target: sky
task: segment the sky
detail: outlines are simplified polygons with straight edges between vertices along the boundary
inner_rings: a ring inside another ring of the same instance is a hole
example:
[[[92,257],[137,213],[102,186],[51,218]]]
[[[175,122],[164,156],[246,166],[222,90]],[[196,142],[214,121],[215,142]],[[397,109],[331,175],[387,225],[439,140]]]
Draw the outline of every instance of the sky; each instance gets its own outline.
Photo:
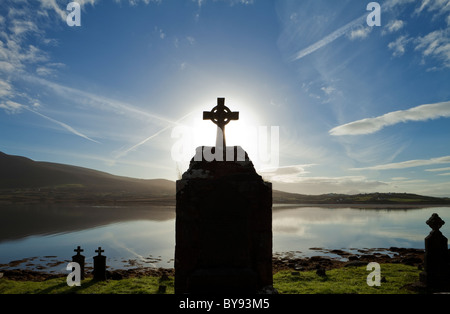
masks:
[[[188,166],[197,146],[215,144],[216,126],[210,121],[203,121],[203,113],[216,106],[218,97],[224,97],[229,108],[240,113],[240,119],[226,126],[227,145],[241,145],[249,154],[257,170],[275,189],[303,194],[391,192],[450,196],[450,0],[380,0],[380,26],[369,23],[378,17],[369,5],[370,1],[346,0],[79,0],[81,26],[67,24],[68,0],[2,0],[0,7],[0,151],[37,160],[76,165],[128,177],[177,180]]]

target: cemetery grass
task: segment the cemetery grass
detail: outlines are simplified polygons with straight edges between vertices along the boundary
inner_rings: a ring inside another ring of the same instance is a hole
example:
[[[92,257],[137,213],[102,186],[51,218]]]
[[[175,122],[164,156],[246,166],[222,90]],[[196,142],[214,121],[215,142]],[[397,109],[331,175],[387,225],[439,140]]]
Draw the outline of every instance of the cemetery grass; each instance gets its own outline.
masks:
[[[420,270],[415,266],[400,264],[381,264],[382,278],[381,286],[371,287],[367,285],[367,277],[369,273],[365,266],[343,267],[327,270],[325,276],[318,276],[314,270],[307,271],[281,270],[274,274],[274,286],[280,294],[415,294],[424,292],[412,287],[419,281]],[[160,294],[159,286],[166,286],[164,294],[174,294],[174,277],[170,276],[161,281],[161,277],[151,276],[142,277],[126,278],[119,280],[109,280],[101,282],[94,281],[90,278],[83,280],[80,287],[69,287],[66,282],[66,277],[55,278],[42,281],[29,281],[12,280],[5,278],[0,278],[0,294],[130,294]]]
[[[165,294],[174,294],[174,280],[172,276],[161,282],[159,277],[149,276],[144,277],[123,279],[119,280],[95,281],[91,278],[86,279],[81,281],[81,286],[75,286],[69,287],[66,281],[66,277],[40,281],[24,281],[8,280],[4,278],[0,279],[0,294],[158,294],[160,285],[166,286]]]
[[[381,264],[381,281],[380,286],[369,286],[367,283],[367,278],[370,272],[366,270],[366,266],[352,267],[345,267],[327,270],[325,276],[319,276],[315,271],[299,272],[286,270],[278,272],[274,276],[274,286],[280,294],[416,294],[421,292],[420,289],[414,288],[419,279],[420,270],[415,266],[411,266],[402,264]]]

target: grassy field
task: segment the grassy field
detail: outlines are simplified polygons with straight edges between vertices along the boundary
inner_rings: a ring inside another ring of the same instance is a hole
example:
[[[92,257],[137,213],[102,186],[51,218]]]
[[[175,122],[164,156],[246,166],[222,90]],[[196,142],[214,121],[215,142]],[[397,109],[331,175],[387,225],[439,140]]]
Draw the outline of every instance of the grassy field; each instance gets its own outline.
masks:
[[[367,278],[370,273],[365,266],[361,267],[347,267],[330,270],[326,272],[326,276],[318,276],[315,271],[301,272],[282,271],[274,275],[274,286],[280,294],[407,294],[418,293],[406,288],[405,286],[418,282],[420,270],[416,267],[399,264],[385,264],[381,266],[381,276],[383,278],[380,287],[374,286],[372,287],[367,284]]]
[[[327,271],[325,276],[318,276],[315,271],[296,272],[288,271],[280,271],[274,275],[274,286],[280,294],[410,294],[419,292],[406,288],[406,286],[418,282],[420,270],[416,267],[399,264],[382,264],[381,269],[381,275],[383,279],[380,287],[371,287],[367,285],[366,279],[370,272],[364,267],[344,267]],[[174,294],[174,278],[170,277],[162,281],[156,277],[131,278],[119,280],[110,280],[102,282],[96,282],[89,279],[82,281],[81,287],[69,287],[66,283],[66,277],[37,282],[9,280],[5,278],[0,279],[0,294],[65,294],[69,293],[86,294],[155,294],[162,293],[159,286],[165,286],[165,294]]]

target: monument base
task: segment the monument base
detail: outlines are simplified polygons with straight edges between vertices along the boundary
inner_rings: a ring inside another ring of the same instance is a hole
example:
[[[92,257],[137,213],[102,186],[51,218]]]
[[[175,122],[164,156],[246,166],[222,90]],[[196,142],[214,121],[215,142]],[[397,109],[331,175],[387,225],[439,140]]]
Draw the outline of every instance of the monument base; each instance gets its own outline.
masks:
[[[193,272],[188,281],[188,288],[190,293],[201,294],[208,294],[235,293],[239,294],[244,293],[255,293],[257,290],[257,276],[256,272],[248,268],[247,269],[227,268],[221,268],[217,269],[200,269]]]
[[[256,172],[247,155],[244,161],[191,161],[190,168],[177,183],[176,234],[175,265],[175,293],[255,293],[262,288],[273,285],[272,268],[272,185],[263,181]]]

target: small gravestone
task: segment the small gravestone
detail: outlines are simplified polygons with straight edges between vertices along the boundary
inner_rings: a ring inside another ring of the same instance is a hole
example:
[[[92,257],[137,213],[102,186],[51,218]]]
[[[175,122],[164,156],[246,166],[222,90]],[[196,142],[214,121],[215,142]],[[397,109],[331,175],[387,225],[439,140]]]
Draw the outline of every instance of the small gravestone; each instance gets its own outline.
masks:
[[[102,250],[100,246],[97,251],[96,249],[95,252],[99,254],[92,259],[94,259],[94,263],[93,278],[95,280],[101,281],[105,281],[106,279],[106,256],[101,255],[101,253],[105,251],[103,250]]]
[[[253,164],[243,149],[239,147],[226,147],[224,128],[229,122],[238,119],[239,115],[225,106],[223,98],[219,98],[217,106],[210,112],[204,112],[204,119],[213,121],[217,126],[216,148],[200,147],[191,162],[189,168],[177,182],[176,205],[175,289],[175,294],[198,293],[215,294],[256,293],[266,287],[272,287],[273,282],[272,269],[272,186],[261,178],[255,170]],[[216,158],[212,160],[206,155],[213,152]]]
[[[72,257],[72,262],[75,262],[79,264],[81,273],[80,276],[81,280],[85,279],[84,274],[85,260],[85,256],[81,255],[80,253],[84,251],[84,250],[79,247],[81,246],[78,246],[77,249],[74,250],[77,254],[73,256]]]
[[[163,285],[159,285],[158,290],[158,294],[165,294],[167,289],[167,286]]]
[[[448,240],[439,230],[445,223],[439,216],[439,215],[435,213],[425,222],[430,226],[432,230],[425,240],[424,271],[420,275],[420,281],[429,288],[446,288],[450,287],[450,269],[448,251]]]

